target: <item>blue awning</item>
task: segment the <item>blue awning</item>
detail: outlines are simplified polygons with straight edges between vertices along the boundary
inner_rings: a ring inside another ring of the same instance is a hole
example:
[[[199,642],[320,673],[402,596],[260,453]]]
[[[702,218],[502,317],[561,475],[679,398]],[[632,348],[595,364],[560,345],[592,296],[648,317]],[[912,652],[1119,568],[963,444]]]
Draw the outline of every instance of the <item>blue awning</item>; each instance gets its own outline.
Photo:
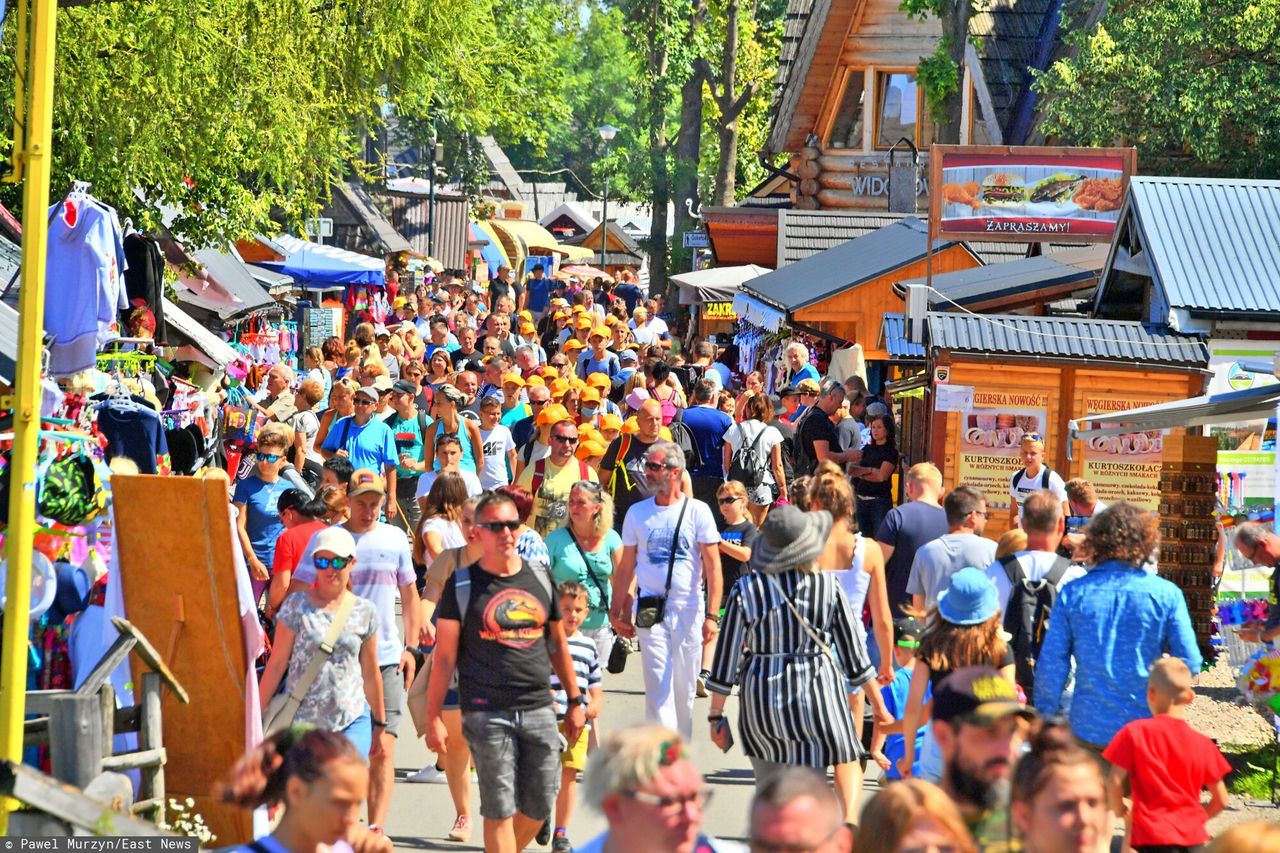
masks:
[[[347,251],[336,247],[317,244],[288,235],[280,235],[273,240],[288,254],[283,262],[262,261],[256,262],[259,266],[291,276],[303,289],[315,289],[315,285],[364,285],[385,288],[385,263],[379,259]]]
[[[495,240],[491,239],[483,229],[474,223],[469,223],[469,231],[472,242],[481,244],[480,251],[482,258],[488,266],[491,277],[500,265],[501,266],[508,262],[502,249]]]

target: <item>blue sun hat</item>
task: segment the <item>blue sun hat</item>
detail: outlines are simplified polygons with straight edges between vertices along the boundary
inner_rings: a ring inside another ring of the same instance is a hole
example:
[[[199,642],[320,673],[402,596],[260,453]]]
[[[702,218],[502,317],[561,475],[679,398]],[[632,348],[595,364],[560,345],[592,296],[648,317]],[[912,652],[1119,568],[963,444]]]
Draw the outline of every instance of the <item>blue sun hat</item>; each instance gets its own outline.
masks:
[[[998,595],[995,586],[981,569],[967,567],[954,574],[951,578],[950,587],[940,594],[937,605],[939,615],[948,622],[958,625],[975,625],[986,621],[999,611]]]

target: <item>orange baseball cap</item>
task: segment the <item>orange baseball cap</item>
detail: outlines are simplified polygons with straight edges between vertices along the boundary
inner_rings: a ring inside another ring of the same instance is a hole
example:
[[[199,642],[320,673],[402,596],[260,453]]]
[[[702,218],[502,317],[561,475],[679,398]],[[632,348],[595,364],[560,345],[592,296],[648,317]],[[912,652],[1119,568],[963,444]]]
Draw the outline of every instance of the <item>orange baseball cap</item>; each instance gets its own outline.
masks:
[[[621,424],[620,431],[621,429],[622,434],[634,434],[638,432],[639,428],[637,418],[633,415]]]
[[[562,347],[566,353],[572,351],[576,352],[585,348],[585,344],[574,338],[570,338]]]
[[[601,432],[608,430],[620,430],[623,425],[622,419],[619,415],[612,413],[605,413],[600,420],[600,428]]]
[[[601,402],[601,396],[599,390],[593,386],[589,386],[582,390],[580,399],[582,403],[592,402],[597,403]]]
[[[523,336],[528,336],[536,334],[536,326],[531,322],[526,321],[521,323],[519,327],[519,333]]]
[[[585,316],[580,316],[575,323],[575,327],[578,329],[592,329],[594,325],[592,318]]]
[[[557,368],[548,364],[541,366],[538,370],[538,374],[545,378],[553,379],[559,376],[559,372]]]
[[[586,380],[586,385],[602,389],[611,389],[612,383],[608,375],[600,372],[594,372],[589,374]]]
[[[545,387],[546,383],[542,376],[533,373],[526,381],[526,387],[541,386]]]
[[[527,384],[521,375],[513,372],[505,374],[502,378],[502,385],[513,384],[523,387]]]
[[[608,448],[602,443],[595,440],[580,441],[576,454],[577,458],[584,461],[589,458],[603,456]]]
[[[549,386],[551,393],[554,398],[560,398],[572,387],[570,382],[566,379],[560,378],[553,381]]]
[[[536,426],[552,425],[567,420],[572,419],[564,406],[552,403],[542,408],[544,409],[536,417],[535,422]]]

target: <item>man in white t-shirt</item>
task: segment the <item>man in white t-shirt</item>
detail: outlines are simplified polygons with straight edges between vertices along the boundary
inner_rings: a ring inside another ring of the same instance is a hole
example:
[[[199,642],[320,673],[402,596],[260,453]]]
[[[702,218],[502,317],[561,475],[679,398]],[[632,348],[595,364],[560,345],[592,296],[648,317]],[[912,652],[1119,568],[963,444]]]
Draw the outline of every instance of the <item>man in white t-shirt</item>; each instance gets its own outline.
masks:
[[[702,647],[718,634],[722,583],[718,544],[720,540],[709,505],[684,495],[683,487],[685,460],[683,452],[671,441],[655,441],[645,453],[645,475],[655,494],[633,505],[627,512],[622,530],[623,556],[612,582],[614,599],[609,618],[621,637],[639,636],[646,697],[646,718],[678,731],[687,740],[692,739],[695,686],[700,664]],[[662,617],[651,625],[643,626],[645,612],[655,604],[663,609]],[[633,597],[630,589],[634,578],[637,591]]]
[[[1011,568],[1016,576],[1018,568],[1028,581],[1041,581],[1053,571],[1061,559],[1063,571],[1056,585],[1059,591],[1067,583],[1084,575],[1086,570],[1081,565],[1071,565],[1056,553],[1065,531],[1065,520],[1058,497],[1045,489],[1033,493],[1025,500],[1022,511],[1022,526],[1027,535],[1027,548],[1010,555],[1016,566],[1007,558],[993,562],[986,569],[986,574],[996,587],[1002,612],[1006,609],[1012,586],[1008,575]]]
[[[1063,515],[1067,514],[1065,483],[1061,477],[1044,464],[1045,446],[1042,437],[1035,433],[1028,433],[1021,439],[1021,454],[1024,468],[1012,475],[1010,487],[1010,528],[1019,527],[1019,522],[1021,507],[1029,495],[1042,489],[1046,489],[1054,494],[1060,501]]]
[[[352,593],[373,603],[378,613],[377,655],[382,677],[386,720],[372,720],[374,738],[380,738],[381,752],[370,756],[370,780],[368,800],[368,822],[371,829],[385,824],[393,789],[394,775],[394,750],[406,691],[415,674],[415,658],[408,648],[418,646],[420,628],[417,587],[409,543],[402,530],[378,520],[386,499],[387,492],[382,477],[372,470],[362,469],[352,473],[348,495],[350,517],[344,526],[356,540],[356,563],[351,575]],[[317,574],[309,545],[291,579],[290,593],[304,590],[315,582]],[[402,605],[404,636],[402,641],[396,610],[397,591]]]
[[[483,489],[491,490],[510,483],[510,472],[514,470],[515,444],[509,429],[500,423],[503,414],[502,403],[497,397],[491,396],[483,399],[480,405],[480,432],[485,462],[479,481]]]

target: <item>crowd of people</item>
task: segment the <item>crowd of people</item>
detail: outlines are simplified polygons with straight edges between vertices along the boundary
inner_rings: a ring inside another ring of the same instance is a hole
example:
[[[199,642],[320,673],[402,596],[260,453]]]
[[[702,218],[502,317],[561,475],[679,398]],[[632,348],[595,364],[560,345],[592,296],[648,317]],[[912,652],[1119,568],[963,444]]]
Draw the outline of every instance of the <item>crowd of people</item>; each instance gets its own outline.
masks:
[[[233,489],[240,537],[274,642],[261,679],[264,711],[279,691],[298,700],[227,784],[229,800],[286,804],[278,839],[290,850],[347,836],[366,800],[368,832],[359,841],[376,848],[392,797],[395,743],[412,726],[439,758],[409,780],[447,783],[456,812],[446,836],[461,843],[480,830],[486,851],[520,851],[536,840],[556,851],[732,850],[700,826],[708,793],[686,747],[699,734],[695,702],[707,698],[708,738],[726,752],[738,741],[754,771],[756,794],[749,829],[752,850],[1087,850],[1109,843],[1113,816],[1127,820],[1127,843],[1140,850],[1193,848],[1206,842],[1205,819],[1225,807],[1225,760],[1182,719],[1202,662],[1181,592],[1152,571],[1160,540],[1154,516],[1125,503],[1104,507],[1085,480],[1064,481],[1044,464],[1045,439],[1029,433],[1007,494],[990,495],[899,454],[892,410],[859,379],[823,379],[802,343],[787,346],[773,386],[762,372],[740,373],[736,347],[704,339],[682,348],[663,319],[663,306],[629,281],[564,286],[538,271],[519,284],[502,270],[488,292],[449,277],[393,300],[394,317],[307,351],[304,374],[273,367],[258,402],[266,424]],[[642,672],[646,726],[608,727],[603,685],[630,662]],[[567,834],[581,772],[583,797],[609,820],[608,834],[574,844]],[[1008,504],[1011,529],[997,542],[983,536],[992,506]],[[871,760],[893,781],[863,804],[863,771]],[[310,816],[326,796],[344,820],[291,819],[295,809]],[[470,768],[479,786],[478,820],[471,801]],[[736,722],[725,702],[737,692]]]

